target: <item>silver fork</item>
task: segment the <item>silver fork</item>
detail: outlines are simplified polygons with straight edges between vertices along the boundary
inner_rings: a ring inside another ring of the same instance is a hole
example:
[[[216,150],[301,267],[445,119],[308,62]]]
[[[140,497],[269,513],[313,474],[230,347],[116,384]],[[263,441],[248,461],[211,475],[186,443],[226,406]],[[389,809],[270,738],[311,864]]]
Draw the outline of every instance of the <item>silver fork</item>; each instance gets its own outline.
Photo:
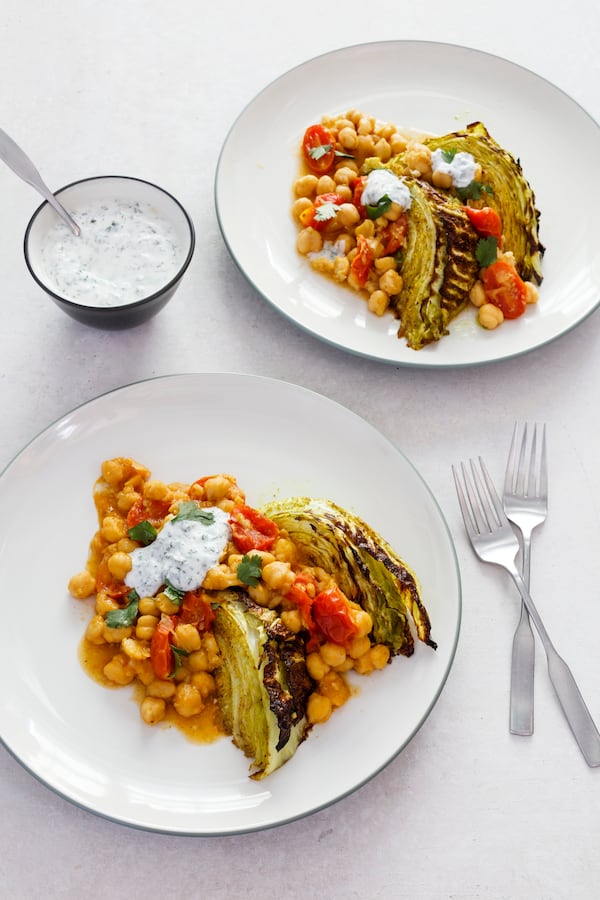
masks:
[[[479,457],[479,469],[474,460],[470,460],[471,478],[464,463],[461,464],[462,482],[456,467],[452,467],[458,498],[466,530],[474,551],[482,561],[496,564],[506,569],[512,577],[539,635],[547,656],[549,676],[563,712],[588,765],[600,766],[600,736],[571,672],[565,661],[559,655],[553,645],[515,562],[519,547],[519,542],[507,518],[483,460]]]
[[[528,455],[527,454],[528,430],[532,426],[525,423],[519,445],[519,426],[515,423],[506,471],[503,498],[504,510],[509,520],[519,528],[522,538],[521,572],[526,588],[530,589],[530,556],[532,532],[547,517],[548,495],[546,445],[546,426],[542,428],[541,447],[538,455],[538,427],[534,424]],[[509,725],[510,732],[519,735],[531,735],[533,731],[535,642],[526,606],[522,602],[520,617],[514,634],[512,649]]]

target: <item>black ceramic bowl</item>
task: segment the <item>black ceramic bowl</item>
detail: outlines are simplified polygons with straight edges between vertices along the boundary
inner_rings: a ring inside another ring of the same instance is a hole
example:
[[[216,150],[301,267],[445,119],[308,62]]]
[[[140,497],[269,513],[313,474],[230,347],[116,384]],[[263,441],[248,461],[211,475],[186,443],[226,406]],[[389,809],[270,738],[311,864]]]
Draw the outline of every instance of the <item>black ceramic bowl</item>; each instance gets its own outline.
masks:
[[[184,208],[172,195],[150,182],[125,176],[98,176],[74,182],[56,192],[56,196],[81,227],[81,236],[76,238],[46,201],[32,215],[25,234],[24,249],[26,263],[33,278],[65,313],[84,324],[105,329],[120,329],[140,324],[158,313],[173,296],[192,258],[195,242],[193,223]]]

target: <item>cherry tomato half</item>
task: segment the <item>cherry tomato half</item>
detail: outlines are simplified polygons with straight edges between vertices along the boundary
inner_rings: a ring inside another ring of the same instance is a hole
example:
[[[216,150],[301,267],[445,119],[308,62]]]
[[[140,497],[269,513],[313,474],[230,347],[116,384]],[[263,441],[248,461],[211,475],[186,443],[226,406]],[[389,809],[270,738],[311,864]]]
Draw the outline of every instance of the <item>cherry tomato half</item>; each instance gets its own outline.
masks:
[[[276,523],[261,514],[254,508],[244,505],[233,507],[229,521],[233,540],[239,550],[246,553],[252,550],[269,550],[279,535],[279,529]]]
[[[140,498],[130,509],[127,516],[127,527],[130,528],[141,523],[143,521],[149,521],[153,526],[161,525],[170,508],[170,501],[163,501]]]
[[[359,176],[354,181],[352,185],[353,193],[352,201],[354,205],[360,213],[361,218],[365,218],[367,214],[366,206],[362,204],[362,195],[366,186],[367,180],[367,176]]]
[[[474,228],[483,237],[493,237],[500,241],[502,236],[502,223],[499,215],[495,210],[490,207],[484,207],[480,209],[465,206],[464,209]]]
[[[409,219],[407,213],[401,213],[397,220],[389,222],[383,232],[384,246],[384,255],[392,255],[405,245]]]
[[[312,227],[316,230],[321,231],[325,229],[328,225],[335,221],[336,216],[334,215],[328,218],[318,219],[318,208],[330,203],[336,206],[340,206],[345,202],[342,196],[333,192],[329,192],[317,196],[314,203],[300,214],[300,222],[306,227]]]
[[[366,238],[362,235],[357,235],[357,251],[351,263],[350,270],[358,283],[362,288],[366,284],[373,260],[373,254]]]
[[[311,574],[299,572],[296,576],[290,590],[286,593],[285,597],[290,600],[297,606],[301,613],[306,627],[312,631],[314,626],[311,609],[316,590],[316,580]]]
[[[501,259],[482,270],[482,281],[488,302],[498,307],[506,319],[515,319],[524,313],[527,303],[527,288],[514,267],[505,260]]]
[[[152,636],[150,650],[150,658],[153,670],[157,678],[164,680],[168,679],[173,672],[174,664],[174,655],[171,647],[172,639],[178,619],[177,617],[167,616],[163,616],[160,620],[155,629]]]
[[[337,587],[318,593],[312,604],[312,614],[315,625],[318,630],[325,639],[334,643],[342,645],[355,636],[358,629],[350,615],[348,605],[343,595]]]
[[[323,125],[316,124],[308,127],[304,135],[302,145],[303,155],[306,163],[312,172],[319,175],[327,174],[332,169],[335,159],[335,142],[331,133]]]
[[[215,619],[215,613],[210,603],[197,591],[189,591],[184,594],[181,604],[179,614],[179,618],[182,624],[195,624],[200,632],[207,630]]]

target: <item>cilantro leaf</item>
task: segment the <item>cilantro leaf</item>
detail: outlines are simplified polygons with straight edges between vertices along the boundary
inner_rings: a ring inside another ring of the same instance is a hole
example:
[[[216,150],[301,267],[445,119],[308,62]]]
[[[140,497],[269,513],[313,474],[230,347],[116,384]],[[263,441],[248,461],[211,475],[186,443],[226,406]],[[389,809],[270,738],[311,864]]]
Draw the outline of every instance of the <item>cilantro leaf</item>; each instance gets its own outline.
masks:
[[[171,679],[178,672],[182,664],[183,658],[188,657],[190,652],[181,647],[179,647],[173,644],[169,644],[174,656],[175,666],[173,672],[169,676]]]
[[[310,157],[314,160],[318,160],[329,153],[330,153],[333,148],[331,144],[320,144],[310,149],[309,152]]]
[[[459,198],[463,201],[470,199],[477,200],[481,199],[482,193],[493,194],[492,188],[490,186],[477,181],[471,181],[470,184],[463,188],[456,188],[456,192]]]
[[[214,523],[214,514],[212,510],[200,507],[195,501],[187,501],[179,504],[178,511],[171,521],[178,521],[187,520],[198,521],[206,525]]]
[[[441,154],[445,162],[452,163],[457,152],[458,152],[456,148],[447,148],[442,150]]]
[[[262,571],[262,558],[255,554],[250,555],[245,554],[242,559],[237,568],[237,577],[243,583],[254,587],[259,583]]]
[[[349,153],[337,150],[335,152],[335,156],[341,158],[355,159],[354,155]]]
[[[184,590],[178,589],[167,579],[163,593],[165,593],[169,600],[176,605],[179,606],[186,592]]]
[[[387,194],[379,199],[377,203],[366,207],[367,213],[369,219],[376,219],[388,211],[391,206],[392,202],[389,196]]]
[[[476,250],[476,257],[480,267],[484,268],[494,263],[497,259],[497,253],[498,243],[497,238],[491,236],[486,238],[481,238],[478,242]]]
[[[139,596],[135,590],[132,590],[127,594],[128,604],[125,608],[110,610],[105,617],[105,622],[108,627],[115,628],[128,627],[132,625],[137,617],[139,600]]]
[[[158,533],[156,529],[148,520],[145,520],[128,529],[128,534],[131,539],[139,542],[145,545],[152,543],[156,538]]]
[[[339,205],[332,202],[326,202],[316,208],[314,216],[315,221],[328,221],[335,218],[339,209]]]

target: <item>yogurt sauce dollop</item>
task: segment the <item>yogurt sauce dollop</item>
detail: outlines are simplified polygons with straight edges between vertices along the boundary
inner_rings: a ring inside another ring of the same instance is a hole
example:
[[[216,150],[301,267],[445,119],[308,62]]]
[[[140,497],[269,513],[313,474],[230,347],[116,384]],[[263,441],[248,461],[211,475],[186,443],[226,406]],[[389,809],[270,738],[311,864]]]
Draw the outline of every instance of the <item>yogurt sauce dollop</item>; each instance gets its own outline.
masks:
[[[173,519],[166,522],[153,542],[147,546],[135,549],[131,554],[132,568],[126,575],[125,584],[136,591],[140,597],[154,596],[167,581],[178,590],[187,591],[195,590],[201,585],[209,569],[217,564],[229,540],[229,515],[218,507],[206,507],[203,511],[212,513],[212,521],[208,523],[192,519]]]
[[[166,285],[177,274],[181,259],[181,249],[172,224],[158,213],[150,203],[117,199],[96,201],[70,211],[81,229],[81,235],[76,237],[62,220],[57,220],[47,232],[40,247],[41,257],[51,289],[66,299],[88,306],[111,307],[135,302],[153,294]]]
[[[361,202],[364,206],[375,205],[386,196],[405,210],[410,209],[412,198],[405,182],[391,171],[384,169],[375,169],[369,173],[366,183],[361,196]]]
[[[451,175],[453,186],[459,188],[465,188],[469,186],[474,179],[476,168],[476,163],[472,154],[464,151],[457,152],[450,161],[445,157],[443,149],[436,149],[432,154],[431,159],[432,171]]]

